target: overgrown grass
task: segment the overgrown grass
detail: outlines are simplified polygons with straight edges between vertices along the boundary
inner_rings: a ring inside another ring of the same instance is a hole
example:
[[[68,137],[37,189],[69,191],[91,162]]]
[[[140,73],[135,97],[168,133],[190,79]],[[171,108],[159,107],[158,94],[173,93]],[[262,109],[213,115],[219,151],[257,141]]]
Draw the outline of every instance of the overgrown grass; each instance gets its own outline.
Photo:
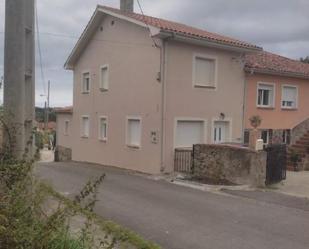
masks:
[[[33,175],[33,161],[24,159],[22,160],[15,160],[9,157],[5,157],[0,160],[0,249],[89,249],[102,248],[111,249],[120,244],[124,248],[151,249],[159,249],[160,247],[150,242],[146,241],[137,234],[110,221],[107,221],[97,216],[93,211],[95,205],[98,188],[104,179],[105,175],[99,177],[93,181],[89,181],[76,197],[72,201],[66,198],[55,191],[49,186],[37,180]],[[72,235],[70,231],[70,218],[80,215],[86,218],[86,222],[78,234]],[[94,243],[94,235],[92,229],[92,223],[97,225],[105,236],[99,240],[100,243]],[[50,198],[56,199],[59,204],[54,210],[50,209],[47,213],[46,204]]]

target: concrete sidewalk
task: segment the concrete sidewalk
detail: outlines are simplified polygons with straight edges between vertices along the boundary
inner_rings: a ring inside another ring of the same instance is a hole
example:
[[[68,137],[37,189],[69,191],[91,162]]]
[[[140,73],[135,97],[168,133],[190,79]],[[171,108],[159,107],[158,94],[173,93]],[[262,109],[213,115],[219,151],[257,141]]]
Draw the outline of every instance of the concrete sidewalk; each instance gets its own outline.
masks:
[[[241,197],[211,193],[169,183],[164,180],[154,180],[122,170],[84,163],[40,163],[37,170],[40,177],[52,183],[56,190],[70,197],[74,196],[90,178],[96,177],[105,172],[107,176],[99,190],[98,201],[95,212],[105,218],[110,219],[141,234],[145,239],[154,241],[167,249],[275,249],[307,249],[309,244],[309,212],[299,204],[296,208],[280,194],[275,192],[277,203],[269,203],[266,199]]]
[[[284,181],[280,183],[273,186],[273,191],[299,197],[309,198],[309,171],[296,172],[292,172],[288,171],[287,174],[287,179]]]

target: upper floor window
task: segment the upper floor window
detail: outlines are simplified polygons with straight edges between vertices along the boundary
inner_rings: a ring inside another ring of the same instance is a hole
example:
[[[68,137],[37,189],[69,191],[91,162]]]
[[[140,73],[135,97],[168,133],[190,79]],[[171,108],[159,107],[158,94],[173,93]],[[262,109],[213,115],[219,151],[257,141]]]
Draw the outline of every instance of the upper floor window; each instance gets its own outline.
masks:
[[[216,86],[216,59],[214,58],[210,58],[202,56],[195,56],[194,59],[194,71],[193,80],[194,86],[199,87],[204,87],[215,88]]]
[[[271,84],[260,83],[259,85],[258,83],[258,88],[257,105],[260,107],[274,107],[274,86],[275,85]]]
[[[107,65],[106,66],[102,66],[101,68],[100,77],[100,89],[103,91],[107,91],[109,87],[109,69]]]
[[[89,117],[87,116],[83,116],[81,122],[81,136],[85,138],[88,138],[89,136],[90,128],[90,124]]]
[[[131,147],[135,147],[139,148],[141,145],[141,119],[139,118],[128,118],[127,121],[127,145]]]
[[[100,117],[99,120],[99,140],[103,141],[107,141],[107,117]]]
[[[296,86],[286,86],[286,85],[282,87],[282,108],[287,109],[293,109],[297,108],[297,99],[298,91]]]
[[[89,72],[85,72],[84,74],[83,72],[82,79],[82,93],[89,93],[90,91],[90,74]]]

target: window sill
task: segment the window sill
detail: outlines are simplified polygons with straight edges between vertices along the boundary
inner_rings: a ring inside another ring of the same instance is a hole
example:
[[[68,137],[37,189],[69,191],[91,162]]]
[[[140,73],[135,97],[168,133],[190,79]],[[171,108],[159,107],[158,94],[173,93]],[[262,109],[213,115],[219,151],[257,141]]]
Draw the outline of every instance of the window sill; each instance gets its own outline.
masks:
[[[100,88],[100,91],[103,92],[108,92],[109,89],[104,88]]]
[[[88,139],[90,137],[88,136],[81,136],[82,139]]]
[[[296,107],[281,107],[282,110],[289,111],[296,111],[299,109]]]
[[[81,92],[81,94],[86,95],[86,94],[90,94],[90,90],[89,92]]]
[[[204,85],[194,84],[194,88],[203,88],[207,89],[216,90],[216,87],[214,86],[210,86]]]
[[[128,148],[135,149],[140,149],[141,147],[142,146],[134,145],[127,145]]]
[[[272,106],[257,106],[258,109],[266,109],[273,110],[276,108]]]
[[[99,138],[99,141],[103,143],[107,143],[107,138]]]

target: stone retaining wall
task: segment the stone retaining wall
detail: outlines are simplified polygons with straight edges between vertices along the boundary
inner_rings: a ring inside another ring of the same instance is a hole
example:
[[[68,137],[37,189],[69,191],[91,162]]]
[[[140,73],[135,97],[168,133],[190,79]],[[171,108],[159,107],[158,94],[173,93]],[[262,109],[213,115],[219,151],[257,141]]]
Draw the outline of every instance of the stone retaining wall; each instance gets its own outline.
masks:
[[[58,145],[56,148],[55,153],[55,160],[56,162],[60,162],[71,161],[72,159],[72,149],[70,148],[68,148],[61,146]]]
[[[224,180],[236,184],[244,184],[254,186],[265,186],[266,174],[267,153],[263,151],[258,152],[245,148],[227,145],[194,145],[194,176],[203,178],[218,180]]]

